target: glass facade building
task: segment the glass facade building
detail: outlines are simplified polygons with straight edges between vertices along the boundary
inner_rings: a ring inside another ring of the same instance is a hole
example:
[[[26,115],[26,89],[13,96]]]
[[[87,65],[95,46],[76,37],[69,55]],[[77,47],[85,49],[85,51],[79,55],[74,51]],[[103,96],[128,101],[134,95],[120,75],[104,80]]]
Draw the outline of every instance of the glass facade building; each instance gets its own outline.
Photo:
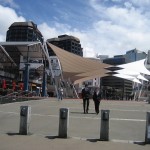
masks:
[[[101,80],[101,87],[103,87],[102,90],[103,88],[104,97],[108,99],[118,99],[122,100],[124,99],[128,99],[128,96],[131,94],[132,90],[132,83],[131,81],[120,78],[113,76],[105,76],[107,77],[102,77]],[[117,55],[112,58],[108,58],[104,60],[103,59],[103,63],[109,64],[112,65],[117,65],[126,64],[124,55]],[[113,72],[112,73],[113,75]]]
[[[59,37],[57,38],[48,39],[47,41],[52,44],[67,51],[83,57],[83,49],[81,47],[80,40],[77,38],[73,36],[65,35],[59,35],[61,36],[57,36]],[[50,57],[51,56],[55,55],[54,54],[53,52],[49,50]]]
[[[125,55],[126,63],[128,63],[136,61],[143,59],[145,59],[147,56],[148,55],[144,52],[140,51],[135,48],[135,49],[127,51]]]
[[[13,42],[39,42],[43,43],[44,41],[43,35],[41,33],[38,29],[36,24],[31,21],[27,21],[29,22],[14,22],[14,23],[10,25],[6,34],[6,43]],[[23,80],[24,80],[25,72],[25,64],[27,61],[27,56],[23,55],[20,51],[18,47],[14,45],[15,46],[6,46],[5,51],[6,49],[6,51],[15,63],[17,65],[16,70],[12,69],[11,68],[9,72],[14,75],[12,79],[10,80],[14,80],[19,88],[19,84],[20,82],[23,86],[24,85]],[[43,60],[42,56],[37,58],[36,57],[36,56],[33,57],[29,55],[29,63],[31,63],[29,71],[29,79],[30,85],[28,86],[30,90],[36,90],[36,85],[39,87],[41,87],[42,83],[41,81],[43,69]]]
[[[9,28],[7,32],[6,39],[6,41],[25,41],[23,42],[28,41],[41,41],[39,42],[43,43],[43,37],[41,33],[38,29],[36,24],[35,24],[31,21],[27,22],[14,22]]]

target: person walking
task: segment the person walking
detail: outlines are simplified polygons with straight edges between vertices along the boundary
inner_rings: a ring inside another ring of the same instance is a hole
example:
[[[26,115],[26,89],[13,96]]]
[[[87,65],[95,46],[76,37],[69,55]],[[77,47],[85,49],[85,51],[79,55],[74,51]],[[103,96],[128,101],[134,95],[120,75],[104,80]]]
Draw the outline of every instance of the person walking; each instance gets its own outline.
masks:
[[[99,88],[96,88],[94,91],[93,95],[93,99],[95,107],[95,110],[96,114],[99,114],[99,109],[101,98],[102,98],[101,93]]]
[[[62,100],[63,100],[63,88],[61,88],[63,87],[59,88],[58,92],[58,96],[59,98],[57,99]]]
[[[89,107],[89,103],[90,91],[87,84],[86,83],[85,88],[82,89],[82,93],[83,105],[84,114],[87,113],[88,113]]]

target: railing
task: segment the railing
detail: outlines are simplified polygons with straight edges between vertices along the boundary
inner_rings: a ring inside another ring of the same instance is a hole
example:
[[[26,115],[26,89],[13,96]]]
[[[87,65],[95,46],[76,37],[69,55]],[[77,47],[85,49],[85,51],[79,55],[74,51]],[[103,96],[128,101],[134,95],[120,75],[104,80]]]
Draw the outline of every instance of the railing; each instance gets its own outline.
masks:
[[[0,99],[0,104],[9,103],[16,101],[16,96],[18,92],[15,92],[8,94],[4,96],[1,96]]]
[[[0,96],[0,104],[11,103],[15,102],[19,102],[24,101],[33,100],[33,99],[35,95],[32,91],[19,91],[17,92],[13,92],[4,96]],[[36,96],[36,99],[40,98]]]

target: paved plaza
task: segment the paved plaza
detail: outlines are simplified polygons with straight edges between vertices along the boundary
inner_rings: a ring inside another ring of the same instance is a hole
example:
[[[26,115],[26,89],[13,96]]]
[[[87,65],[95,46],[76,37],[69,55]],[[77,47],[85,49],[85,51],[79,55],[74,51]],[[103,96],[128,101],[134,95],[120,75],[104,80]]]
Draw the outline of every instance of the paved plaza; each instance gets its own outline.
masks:
[[[103,142],[98,140],[100,137],[100,119],[101,115],[96,115],[94,109],[94,104],[92,100],[90,102],[90,109],[88,114],[83,114],[82,100],[72,99],[68,99],[61,101],[59,101],[54,98],[49,98],[49,99],[20,102],[13,103],[0,105],[0,150],[7,150],[28,149],[32,149],[28,147],[31,145],[33,149],[48,149],[52,146],[52,149],[80,149],[84,150],[93,149],[100,149],[101,146],[103,150],[115,149],[121,147],[121,149],[134,149],[138,150],[143,149],[149,149],[150,145],[145,145],[141,144],[145,141],[146,112],[150,110],[150,105],[145,102],[117,101],[109,101],[105,100],[101,101],[100,109],[106,109],[110,110],[110,115],[109,142]],[[25,105],[30,105],[32,114],[31,117],[30,131],[30,135],[26,136],[18,135],[19,131],[20,113],[20,107]],[[68,139],[61,139],[57,138],[58,134],[59,120],[59,108],[69,108],[69,122]]]

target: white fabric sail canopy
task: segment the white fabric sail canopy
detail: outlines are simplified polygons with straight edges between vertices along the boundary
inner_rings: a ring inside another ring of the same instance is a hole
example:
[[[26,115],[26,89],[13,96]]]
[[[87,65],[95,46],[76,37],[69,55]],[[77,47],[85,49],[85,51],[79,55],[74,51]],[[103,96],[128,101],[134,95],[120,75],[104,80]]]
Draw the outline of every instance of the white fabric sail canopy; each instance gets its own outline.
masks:
[[[122,68],[129,70],[130,70],[141,73],[148,75],[150,75],[150,71],[146,69],[145,64],[144,66],[145,59],[141,59],[143,60],[136,61],[134,62],[121,65],[116,66]]]
[[[116,74],[112,75],[114,76],[125,79],[135,82],[141,84],[141,82],[135,77],[123,74]]]
[[[141,72],[133,71],[132,71],[128,69],[124,69],[115,71],[117,73],[127,75],[132,76],[138,79],[145,80],[143,81],[148,81],[144,76],[139,73]]]
[[[142,75],[146,74],[144,75],[150,75],[150,71],[146,69],[145,65],[144,62],[145,64],[145,59],[141,59],[143,60],[136,61],[134,62],[121,65],[116,66],[124,69],[114,71],[120,74],[116,74],[116,76],[126,79],[131,80],[134,82],[135,81],[136,83],[140,83],[138,82],[142,83],[137,79],[145,80],[143,81],[149,81]]]
[[[137,78],[145,81],[149,81],[149,80],[145,78],[145,77],[140,74],[137,76]]]
[[[116,72],[122,74],[131,75],[132,76],[136,76],[140,74],[140,72],[130,70],[125,68],[126,69],[123,69],[115,71]]]
[[[107,73],[107,71],[105,68],[112,66],[107,64],[106,64],[99,61],[92,60],[88,58],[84,58],[80,56],[74,54],[66,51],[52,44],[47,42],[47,44],[48,48],[52,50],[56,55],[58,58],[60,62],[61,67],[64,80],[65,79],[69,79],[75,84],[81,83],[87,80],[92,79],[96,77],[98,77],[109,76],[105,73]]]

